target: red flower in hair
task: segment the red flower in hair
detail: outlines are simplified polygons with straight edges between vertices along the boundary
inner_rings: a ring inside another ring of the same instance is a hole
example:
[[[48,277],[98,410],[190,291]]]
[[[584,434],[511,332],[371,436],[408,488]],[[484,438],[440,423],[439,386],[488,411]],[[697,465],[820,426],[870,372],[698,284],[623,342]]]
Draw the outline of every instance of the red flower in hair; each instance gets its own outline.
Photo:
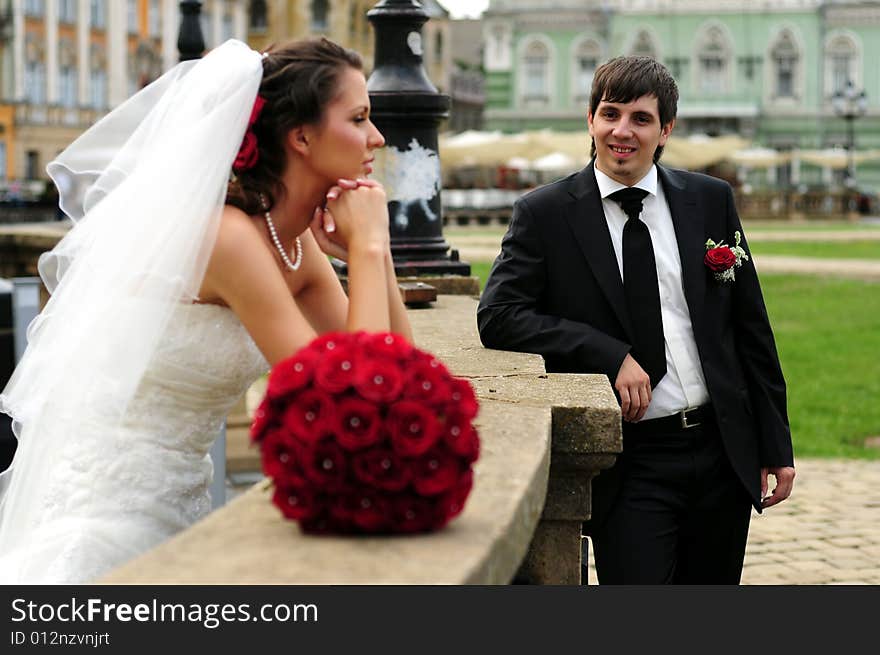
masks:
[[[259,157],[257,137],[253,131],[253,126],[256,122],[266,102],[261,96],[257,95],[252,110],[243,139],[243,140],[233,164],[233,171],[240,172],[248,170],[257,164]]]

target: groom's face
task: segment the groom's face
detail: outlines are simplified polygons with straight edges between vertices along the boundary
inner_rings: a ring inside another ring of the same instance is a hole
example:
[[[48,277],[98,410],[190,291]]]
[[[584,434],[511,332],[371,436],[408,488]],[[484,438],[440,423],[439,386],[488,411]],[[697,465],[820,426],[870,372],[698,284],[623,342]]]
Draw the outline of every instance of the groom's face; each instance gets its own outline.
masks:
[[[594,139],[596,150],[596,167],[611,178],[628,186],[635,184],[646,174],[653,164],[653,157],[657,147],[665,145],[675,121],[664,125],[660,123],[657,97],[653,95],[644,95],[628,103],[608,102],[603,98],[596,108],[595,114],[588,114],[589,133]]]

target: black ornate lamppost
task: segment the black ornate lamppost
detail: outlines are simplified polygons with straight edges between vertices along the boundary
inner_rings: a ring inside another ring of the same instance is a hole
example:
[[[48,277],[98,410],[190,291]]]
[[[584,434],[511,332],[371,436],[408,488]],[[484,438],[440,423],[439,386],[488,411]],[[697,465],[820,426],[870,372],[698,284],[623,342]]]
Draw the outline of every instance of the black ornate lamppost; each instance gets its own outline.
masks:
[[[438,124],[448,115],[450,97],[439,93],[427,76],[423,65],[421,28],[428,19],[427,13],[414,0],[383,0],[366,14],[375,30],[374,69],[368,80],[372,119],[385,138],[387,146],[376,153],[376,176],[385,186],[389,201],[391,248],[397,276],[470,276],[470,265],[458,260],[458,251],[451,250],[442,233],[441,183],[438,147]],[[344,273],[344,267],[338,262],[337,270]]]
[[[178,36],[177,46],[179,53],[179,62],[201,58],[205,48],[205,43],[199,18],[202,4],[199,0],[182,0],[179,4],[181,15],[181,19]]]
[[[832,95],[832,105],[836,114],[844,119],[847,125],[847,151],[848,155],[846,179],[846,185],[849,189],[854,191],[856,186],[855,169],[855,140],[854,123],[856,119],[864,115],[867,110],[867,96],[865,90],[857,90],[851,79],[846,81],[846,85]],[[850,209],[855,209],[851,205]]]

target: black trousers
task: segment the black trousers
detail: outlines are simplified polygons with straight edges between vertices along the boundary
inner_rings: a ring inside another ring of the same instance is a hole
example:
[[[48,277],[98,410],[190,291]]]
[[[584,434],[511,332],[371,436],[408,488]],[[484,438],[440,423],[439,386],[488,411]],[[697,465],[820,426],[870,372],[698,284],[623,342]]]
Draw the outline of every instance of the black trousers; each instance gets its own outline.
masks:
[[[751,500],[730,465],[714,420],[709,420],[699,427],[651,433],[624,423],[624,447],[613,472],[614,488],[602,484],[603,473],[593,480],[594,500],[607,505],[608,510],[601,522],[590,527],[599,584],[739,584],[751,512]],[[601,496],[614,493],[613,500]]]

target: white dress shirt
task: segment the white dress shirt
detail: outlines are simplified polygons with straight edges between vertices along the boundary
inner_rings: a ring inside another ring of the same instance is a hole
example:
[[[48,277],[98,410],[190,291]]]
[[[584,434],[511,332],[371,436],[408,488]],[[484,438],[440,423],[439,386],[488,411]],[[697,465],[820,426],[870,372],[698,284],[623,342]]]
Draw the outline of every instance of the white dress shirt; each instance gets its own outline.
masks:
[[[652,399],[643,420],[670,415],[684,409],[700,406],[708,402],[709,398],[683,288],[680,258],[672,217],[658,178],[656,166],[652,166],[648,173],[634,186],[648,191],[640,218],[648,226],[653,246],[658,277],[667,369],[666,374],[652,391]],[[624,186],[596,168],[595,172],[605,215],[620,273],[623,281],[623,257],[622,250],[623,230],[628,217],[617,203],[607,197]]]

